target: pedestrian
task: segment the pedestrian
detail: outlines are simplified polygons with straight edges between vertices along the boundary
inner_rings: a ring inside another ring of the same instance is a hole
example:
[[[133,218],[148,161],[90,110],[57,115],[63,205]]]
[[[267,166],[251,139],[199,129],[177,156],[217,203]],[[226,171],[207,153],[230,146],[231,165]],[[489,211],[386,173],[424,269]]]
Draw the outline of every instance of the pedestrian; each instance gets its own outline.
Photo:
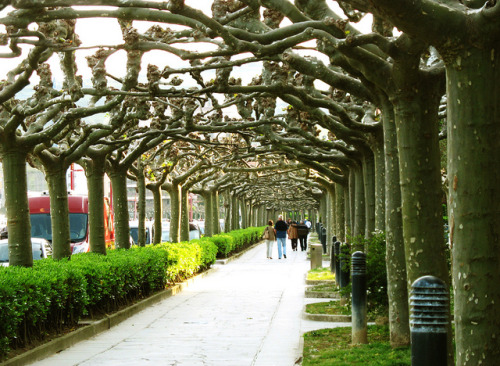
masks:
[[[278,247],[278,253],[279,259],[281,259],[283,254],[283,256],[286,260],[286,243],[288,226],[284,220],[282,215],[279,215],[278,220],[274,226],[274,229],[276,236]]]
[[[273,226],[273,221],[269,219],[268,223],[268,227],[267,225],[262,236],[266,241],[267,249],[267,257],[268,259],[272,259],[272,255],[273,247],[276,237],[275,232]]]
[[[305,251],[307,248],[307,238],[309,230],[307,226],[304,221],[303,219],[298,226],[297,224],[297,229],[298,239],[300,243],[301,251]]]
[[[291,241],[292,250],[297,252],[298,236],[297,225],[295,221],[291,221],[291,222],[288,229],[288,237]]]

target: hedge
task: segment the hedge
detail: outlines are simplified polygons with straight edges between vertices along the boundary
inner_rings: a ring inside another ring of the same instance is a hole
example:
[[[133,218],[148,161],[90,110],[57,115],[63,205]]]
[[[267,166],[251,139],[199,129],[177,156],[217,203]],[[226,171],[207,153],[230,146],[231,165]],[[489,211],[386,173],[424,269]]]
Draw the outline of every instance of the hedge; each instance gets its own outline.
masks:
[[[95,317],[101,314],[117,310],[119,307],[145,297],[170,285],[183,280],[211,266],[217,257],[224,258],[259,241],[263,228],[249,228],[180,243],[165,243],[143,247],[133,247],[127,250],[122,249],[112,250],[105,256],[92,253],[85,253],[73,255],[70,260],[54,261],[50,258],[36,261],[32,268],[16,267],[0,267],[0,359],[4,359],[11,349],[27,345],[36,340],[41,340],[45,335],[76,325],[83,316]]]

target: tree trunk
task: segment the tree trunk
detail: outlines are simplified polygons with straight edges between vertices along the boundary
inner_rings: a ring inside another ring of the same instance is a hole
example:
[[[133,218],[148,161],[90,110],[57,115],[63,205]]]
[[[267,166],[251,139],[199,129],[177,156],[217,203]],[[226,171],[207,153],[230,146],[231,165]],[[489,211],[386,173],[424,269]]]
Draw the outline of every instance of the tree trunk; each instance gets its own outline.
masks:
[[[136,175],[138,198],[137,204],[138,218],[138,241],[137,245],[143,247],[146,245],[146,230],[145,226],[146,216],[146,185],[141,158],[139,158],[137,168],[139,173]],[[152,233],[149,234],[152,235]]]
[[[345,221],[346,223],[345,214],[345,191],[344,187],[340,184],[336,184],[335,192],[336,196],[336,228],[337,240],[341,242],[345,242]]]
[[[181,204],[180,235],[180,241],[189,241],[189,190],[185,187],[181,187]]]
[[[5,195],[5,203],[7,211],[8,244],[9,248],[9,262],[11,266],[20,266],[31,267],[33,264],[33,258],[31,240],[31,230],[27,192],[26,159],[27,153],[21,149],[6,149],[5,144],[3,144],[2,160]]]
[[[385,198],[386,258],[388,293],[390,336],[391,345],[393,348],[410,345],[409,313],[406,267],[401,208],[401,192],[399,180],[399,163],[397,147],[397,140],[393,109],[391,105],[384,103],[383,108],[384,144],[385,160]]]
[[[441,201],[442,199],[440,167],[440,155],[438,141],[438,128],[437,111],[439,99],[431,90],[418,90],[410,101],[400,97],[395,105],[395,115],[398,144],[402,204],[403,226],[408,282],[409,287],[416,279],[424,275],[432,274],[449,283],[448,272],[446,265]]]
[[[422,82],[416,87],[413,82],[413,78],[407,76],[408,82],[403,74],[403,80],[398,81],[401,88],[399,93],[392,98],[394,108],[398,144],[401,190],[403,229],[408,286],[423,275],[433,275],[450,284],[449,273],[446,260],[441,202],[442,198],[440,164],[440,154],[438,138],[438,107],[441,96],[439,92],[439,85],[433,81],[426,83]],[[453,362],[451,323],[448,329],[448,360],[450,366]]]
[[[45,177],[49,191],[50,201],[51,231],[52,229],[52,258],[58,260],[65,258],[70,258],[71,254],[71,241],[68,200],[68,195],[66,175],[66,169],[53,169],[45,167]]]
[[[91,160],[84,163],[87,180],[88,192],[89,216],[89,243],[91,252],[102,254],[106,254],[106,248],[104,222],[104,175],[105,157],[98,156],[100,157],[93,157]]]
[[[211,192],[203,192],[202,196],[204,201],[205,219],[205,227],[204,234],[206,237],[210,237],[214,235],[213,232],[213,222],[212,218],[213,210],[212,203],[213,205],[212,197],[213,199]]]
[[[347,233],[347,235],[352,236],[354,235],[354,231],[355,223],[354,225],[355,217],[355,180],[356,182],[355,175],[355,169],[356,168],[352,167],[349,171],[349,187],[348,191],[349,197],[348,203],[349,207],[349,219],[350,217],[349,226],[350,230]]]
[[[500,111],[499,107],[500,93],[500,48],[497,42],[495,48],[476,49],[468,46],[462,54],[458,54],[447,66],[448,86],[448,164],[450,223],[450,236],[453,254],[453,271],[455,298],[455,315],[457,355],[457,365],[497,365],[500,354],[500,338],[497,333],[500,328],[500,313],[498,309],[500,302],[500,213],[498,206],[500,199]]]
[[[241,223],[241,228],[244,229],[248,227],[247,218],[247,203],[244,197],[240,200],[241,214],[241,218],[242,216]]]
[[[162,242],[162,213],[163,215],[162,206],[163,202],[162,197],[162,189],[160,184],[151,184],[147,186],[151,191],[153,195],[154,215],[154,233],[153,244],[158,244]],[[169,242],[170,238],[165,239]],[[170,232],[170,236],[171,238],[171,230]]]
[[[211,192],[212,210],[213,210],[211,216],[212,221],[213,233],[215,235],[220,233],[219,211],[219,196],[218,191],[214,190],[216,191]]]
[[[181,215],[180,211],[181,207],[181,186],[177,183],[172,183],[172,188],[169,192],[171,203],[171,211],[170,234],[171,242],[178,243],[180,239],[180,221]]]
[[[375,137],[375,141],[372,145],[375,167],[375,230],[380,231],[385,231],[385,162],[383,132]]]
[[[348,242],[348,235],[352,235],[351,216],[350,195],[350,184],[348,186],[344,188],[344,204],[345,228],[344,232],[345,234],[344,238],[344,242]],[[350,178],[351,174],[349,174],[349,183],[350,183]]]
[[[366,223],[365,198],[364,189],[363,172],[361,167],[354,167],[355,184],[354,199],[355,208],[354,211],[354,221],[353,236],[356,237],[364,236],[365,233]],[[364,251],[365,250],[361,247],[355,250],[360,250]]]
[[[236,194],[232,194],[231,197],[231,214],[232,212],[231,219],[232,224],[230,229],[234,230],[238,230],[239,228],[239,202],[238,198]]]
[[[366,151],[363,155],[362,166],[363,182],[365,209],[365,222],[364,235],[366,239],[370,238],[373,234],[375,230],[375,207],[376,203],[375,190],[375,162],[374,157],[372,151]]]
[[[115,244],[116,248],[126,249],[130,249],[130,235],[129,218],[127,192],[127,180],[126,171],[122,171],[119,169],[114,171],[109,175],[113,191],[113,205],[114,217],[115,239]]]

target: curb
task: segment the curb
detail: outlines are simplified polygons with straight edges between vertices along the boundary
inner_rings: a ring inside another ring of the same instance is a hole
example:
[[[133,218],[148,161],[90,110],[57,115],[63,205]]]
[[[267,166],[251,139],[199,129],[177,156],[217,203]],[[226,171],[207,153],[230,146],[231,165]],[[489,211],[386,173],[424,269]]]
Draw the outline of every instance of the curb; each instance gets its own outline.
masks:
[[[341,315],[319,314],[314,314],[306,313],[304,310],[303,314],[303,318],[309,320],[317,321],[332,322],[351,322],[351,315]]]
[[[218,258],[215,262],[215,264],[221,265],[225,265],[234,260],[238,258],[244,254],[251,249],[263,243],[263,241],[259,241],[259,242],[253,244],[239,252],[234,254],[227,258],[219,259]]]
[[[20,366],[39,361],[63,350],[68,348],[77,343],[90,338],[120,323],[150,306],[179,293],[193,283],[216,271],[218,268],[211,268],[181,283],[179,283],[170,288],[157,293],[126,308],[110,315],[102,319],[92,322],[85,326],[63,336],[51,340],[46,343],[24,353],[0,363],[0,366]]]
[[[306,280],[306,285],[314,285],[327,284],[331,284],[335,285],[335,280]]]
[[[336,292],[323,292],[307,290],[306,288],[305,293],[306,298],[325,298],[336,299],[340,299],[340,295]]]

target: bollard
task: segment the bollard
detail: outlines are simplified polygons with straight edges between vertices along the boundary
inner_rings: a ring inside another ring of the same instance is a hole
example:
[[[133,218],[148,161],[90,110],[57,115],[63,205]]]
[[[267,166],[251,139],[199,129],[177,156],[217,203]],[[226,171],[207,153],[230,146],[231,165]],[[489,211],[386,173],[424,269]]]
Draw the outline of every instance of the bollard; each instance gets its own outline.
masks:
[[[411,312],[410,319],[411,343],[411,354],[412,366],[447,366],[447,340],[448,312],[448,305],[449,297],[447,287],[443,281],[434,276],[423,276],[416,280],[412,285],[410,301]]]
[[[323,253],[326,253],[327,250],[326,245],[327,240],[326,233],[327,231],[325,227],[322,228],[321,242],[323,249]]]
[[[335,273],[335,258],[336,260],[334,246],[337,238],[335,237],[337,236],[333,236],[332,241],[332,243],[330,253],[330,271],[333,273]]]
[[[352,254],[351,266],[352,298],[352,344],[368,344],[367,335],[367,288],[366,265],[366,254],[360,251],[358,251]]]
[[[313,244],[311,245],[310,246],[310,253],[311,265],[311,269],[320,268],[322,267],[322,246],[318,244]]]
[[[340,244],[342,244],[338,241],[337,240],[334,244],[335,258],[335,273],[336,283],[339,288],[340,286],[340,275],[341,277],[340,270]]]

